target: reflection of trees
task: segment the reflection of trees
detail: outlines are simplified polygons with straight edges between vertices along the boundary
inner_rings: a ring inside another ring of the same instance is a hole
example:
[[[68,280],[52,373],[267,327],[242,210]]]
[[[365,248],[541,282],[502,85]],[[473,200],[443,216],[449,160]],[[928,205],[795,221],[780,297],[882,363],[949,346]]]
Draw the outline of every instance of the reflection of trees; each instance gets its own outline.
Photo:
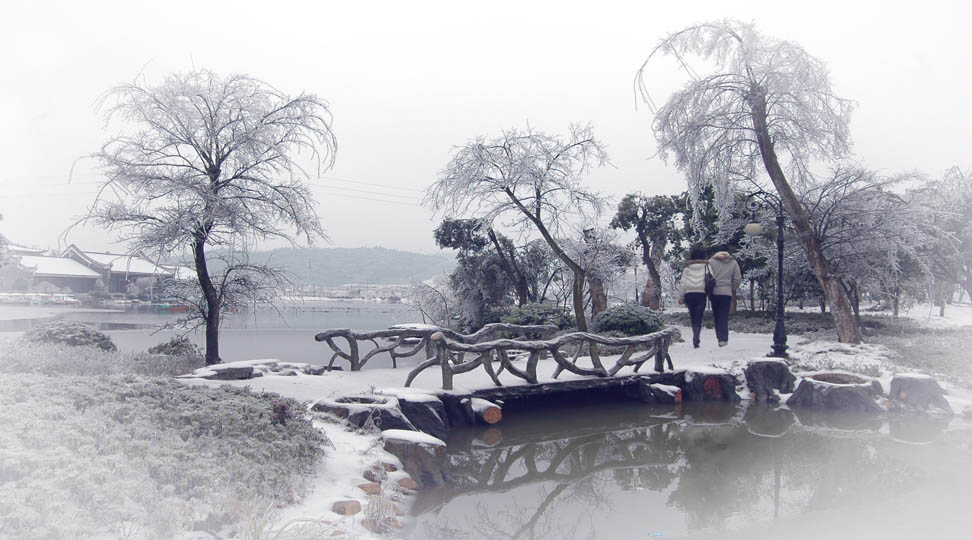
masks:
[[[462,446],[461,453],[449,455],[456,487],[443,494],[445,501],[459,494],[504,492],[536,484],[537,490],[517,501],[511,493],[498,508],[480,505],[478,512],[465,518],[464,532],[452,531],[451,538],[559,539],[597,537],[593,521],[596,515],[610,515],[611,508],[604,508],[614,489],[668,491],[668,504],[685,514],[689,530],[729,529],[752,522],[858,502],[909,490],[919,477],[886,446],[900,444],[875,431],[845,431],[800,427],[786,408],[748,409],[745,414],[706,414],[688,409],[664,417],[642,418],[641,425],[628,424],[622,429],[596,428],[571,429],[584,434],[573,438],[561,432],[553,436],[530,425],[530,429],[504,428],[505,438],[493,447]]]

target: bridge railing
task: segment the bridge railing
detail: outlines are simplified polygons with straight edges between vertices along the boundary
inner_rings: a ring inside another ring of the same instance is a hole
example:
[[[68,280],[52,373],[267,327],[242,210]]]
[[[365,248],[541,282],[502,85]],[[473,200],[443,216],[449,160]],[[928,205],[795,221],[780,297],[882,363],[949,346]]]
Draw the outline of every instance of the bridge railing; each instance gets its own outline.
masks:
[[[438,333],[457,343],[468,344],[476,343],[505,334],[517,336],[525,340],[529,336],[539,336],[543,340],[559,330],[555,325],[520,325],[501,323],[491,323],[474,333],[466,335],[448,329],[432,326],[404,326],[368,332],[359,332],[348,329],[328,329],[315,335],[315,341],[326,343],[332,352],[327,365],[329,372],[338,358],[349,362],[351,371],[358,371],[372,358],[383,353],[388,353],[392,360],[393,367],[397,368],[397,359],[414,356],[425,350],[427,359],[434,357],[435,351],[431,338],[434,334]],[[375,347],[362,355],[360,342],[370,342]],[[464,358],[461,353],[452,358],[454,362],[462,362]],[[386,344],[379,344],[378,339],[386,339]],[[339,344],[338,340],[344,341],[344,348]]]
[[[419,373],[434,366],[439,366],[442,374],[442,389],[453,390],[453,375],[470,372],[481,366],[497,386],[503,386],[498,376],[504,370],[532,384],[538,384],[537,367],[542,355],[550,354],[557,365],[552,377],[557,378],[564,370],[581,375],[605,377],[614,375],[627,366],[633,366],[636,373],[647,360],[654,359],[654,371],[663,372],[665,359],[670,369],[674,369],[668,351],[670,344],[680,338],[680,332],[673,326],[651,334],[628,337],[612,337],[583,332],[568,333],[548,340],[523,340],[503,339],[475,342],[464,342],[453,339],[444,332],[433,332],[428,338],[436,354],[415,367],[408,375],[404,386],[409,387]],[[598,352],[599,346],[623,347],[623,351],[611,368],[605,368]],[[512,350],[528,352],[527,362],[522,368],[515,365],[510,355]],[[588,352],[591,363],[591,368],[579,366],[578,359],[585,348]],[[465,354],[476,355],[472,360],[464,361]],[[573,358],[568,360],[566,351],[573,351]]]

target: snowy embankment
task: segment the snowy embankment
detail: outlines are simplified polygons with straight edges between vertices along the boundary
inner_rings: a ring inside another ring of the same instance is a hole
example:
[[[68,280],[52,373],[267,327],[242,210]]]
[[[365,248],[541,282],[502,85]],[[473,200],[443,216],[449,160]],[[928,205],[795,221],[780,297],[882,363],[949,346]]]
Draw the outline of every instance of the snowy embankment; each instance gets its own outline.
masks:
[[[378,434],[350,430],[333,421],[316,421],[317,425],[336,446],[327,461],[320,466],[312,494],[301,502],[283,510],[281,523],[302,518],[327,519],[337,530],[369,539],[371,534],[361,526],[372,505],[381,505],[384,496],[393,499],[399,510],[407,510],[410,498],[399,493],[385,494],[381,497],[369,496],[360,488],[367,471],[382,463],[397,463],[397,459],[384,451]],[[260,378],[237,381],[215,381],[199,379],[182,379],[186,384],[247,386],[256,391],[272,392],[307,402],[353,394],[399,393],[410,368],[388,369],[369,369],[358,372],[337,371],[320,375],[306,375],[301,365],[289,365],[294,375],[280,376],[266,368],[273,360],[255,360],[228,364],[222,368],[249,366],[266,374]],[[878,345],[845,345],[832,342],[809,341],[793,335],[790,340],[791,365],[797,375],[823,370],[842,370],[876,377],[887,390],[893,374],[910,371],[894,367],[892,351]],[[740,377],[747,361],[765,357],[772,343],[772,336],[765,334],[733,334],[727,347],[717,347],[710,331],[705,331],[701,348],[695,349],[687,342],[673,344],[670,351],[676,369],[690,368],[702,371],[715,367],[724,369]],[[495,386],[483,369],[455,376],[455,393],[464,393]],[[953,411],[968,413],[972,407],[972,392],[941,380]],[[437,370],[429,369],[419,375],[407,393],[441,393],[441,376]],[[351,499],[360,501],[364,510],[358,516],[340,516],[331,511],[336,502]],[[554,381],[552,375],[556,366],[552,360],[542,360],[538,366],[538,378],[541,383]],[[505,385],[522,385],[526,382],[505,372],[500,378]],[[563,373],[558,381],[584,378],[575,374]],[[743,399],[748,399],[748,391],[743,384],[738,390]],[[632,368],[623,368],[619,375],[631,374]],[[607,366],[613,362],[610,356],[602,359]],[[691,335],[690,329],[682,328],[682,335]]]

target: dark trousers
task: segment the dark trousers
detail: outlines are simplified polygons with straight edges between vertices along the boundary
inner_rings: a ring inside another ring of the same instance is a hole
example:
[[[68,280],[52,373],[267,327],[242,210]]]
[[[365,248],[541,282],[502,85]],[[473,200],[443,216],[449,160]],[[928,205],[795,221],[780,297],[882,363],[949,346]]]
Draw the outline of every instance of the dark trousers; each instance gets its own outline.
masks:
[[[706,297],[705,293],[691,292],[687,292],[684,296],[684,301],[688,309],[690,316],[693,333],[693,345],[696,346],[699,344],[704,312],[706,305]]]
[[[717,340],[721,342],[728,342],[728,325],[729,313],[732,299],[731,295],[712,295],[711,299]]]

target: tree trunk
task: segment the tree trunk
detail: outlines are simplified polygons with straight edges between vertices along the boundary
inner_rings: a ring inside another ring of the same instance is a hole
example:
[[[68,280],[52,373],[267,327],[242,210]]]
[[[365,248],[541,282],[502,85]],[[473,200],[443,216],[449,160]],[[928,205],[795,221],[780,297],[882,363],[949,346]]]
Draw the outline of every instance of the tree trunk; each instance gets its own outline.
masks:
[[[645,231],[638,231],[639,240],[642,246],[642,261],[648,271],[648,277],[641,301],[641,305],[646,306],[653,310],[659,310],[661,306],[661,279],[656,260],[660,260],[661,253],[652,249],[656,244],[650,241]]]
[[[540,218],[539,206],[536,215],[530,212],[508,187],[503,189],[514,204],[536,227],[553,252],[570,268],[574,275],[572,291],[574,313],[576,320],[577,329],[582,332],[587,332],[588,328],[584,306],[584,287],[585,273],[579,264],[567,255],[552,236]]]
[[[605,311],[608,306],[608,300],[604,288],[603,281],[599,278],[592,276],[588,277],[588,286],[591,292],[592,320],[600,313]]]
[[[755,306],[755,294],[754,296],[755,288],[755,281],[750,278],[749,297],[749,309],[754,312],[756,311]]]
[[[488,229],[488,236],[494,247],[501,262],[501,266],[514,286],[517,296],[518,306],[523,306],[528,300],[528,293],[526,281],[517,271],[516,267],[515,254],[511,250],[508,260],[493,229]]]
[[[847,295],[837,279],[831,272],[830,265],[811,227],[808,215],[787,181],[782,168],[779,163],[772,140],[769,135],[766,116],[765,90],[754,85],[748,98],[753,115],[753,124],[763,163],[790,218],[797,236],[808,258],[810,265],[830,304],[840,342],[854,344],[861,343],[862,339],[860,328],[856,322]]]
[[[579,268],[573,270],[574,277],[573,281],[572,292],[573,310],[575,315],[577,330],[581,332],[587,332],[588,330],[584,306],[584,285],[585,277],[583,272]]]
[[[205,232],[198,232],[193,244],[194,262],[198,280],[206,303],[206,313],[204,314],[206,347],[205,360],[206,365],[217,364],[221,362],[219,354],[218,338],[220,319],[220,302],[218,294],[209,274],[205,252]]]
[[[896,285],[894,290],[893,301],[893,318],[899,318],[900,298],[900,286]]]

